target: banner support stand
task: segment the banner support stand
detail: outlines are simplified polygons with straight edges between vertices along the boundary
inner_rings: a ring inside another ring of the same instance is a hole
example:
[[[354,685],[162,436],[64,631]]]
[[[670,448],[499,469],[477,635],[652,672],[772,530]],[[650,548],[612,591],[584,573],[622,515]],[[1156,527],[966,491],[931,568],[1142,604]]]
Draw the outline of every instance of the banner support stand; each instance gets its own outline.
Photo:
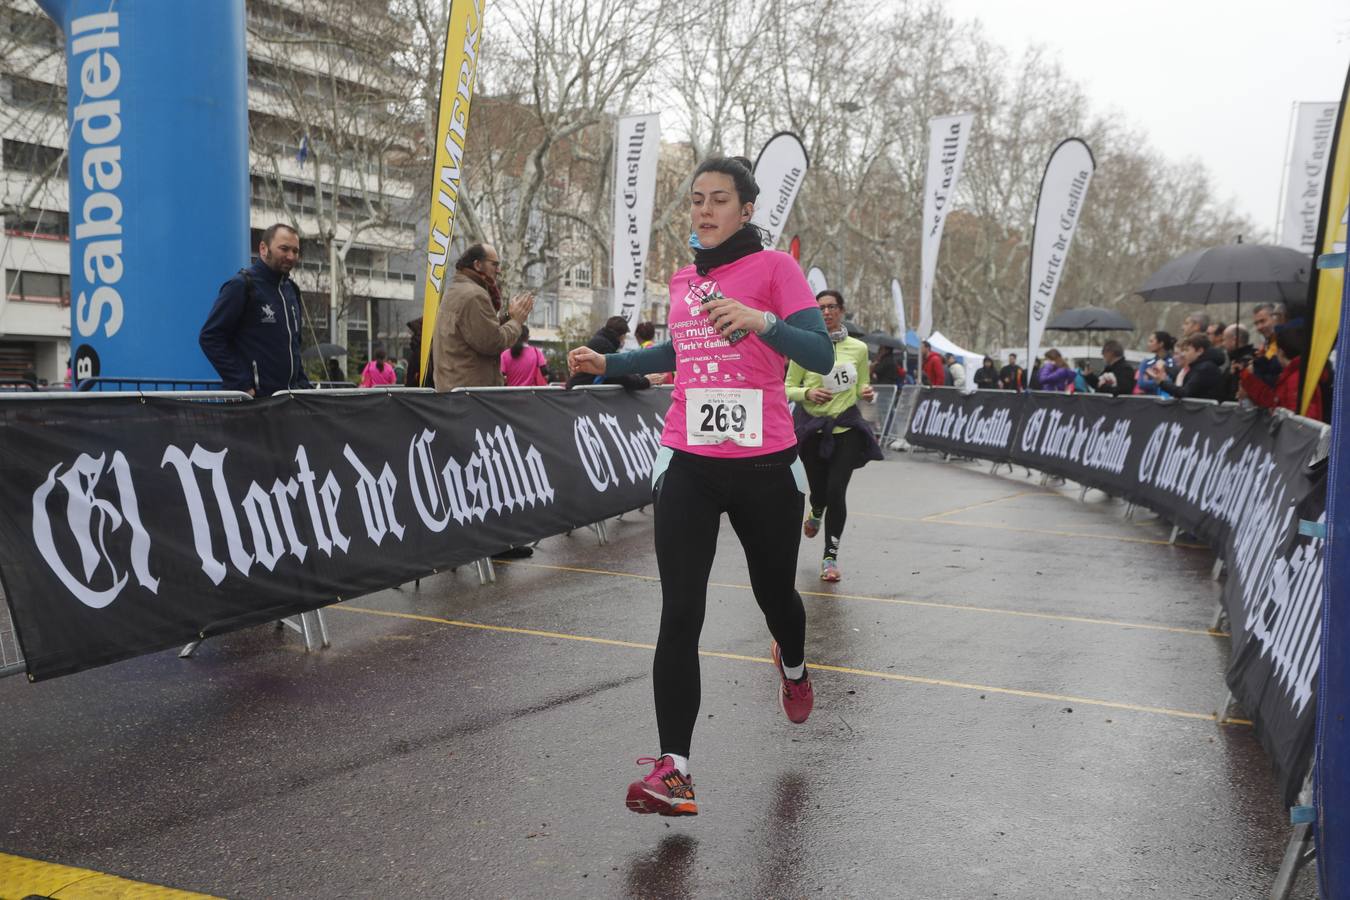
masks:
[[[476,570],[480,580],[480,587],[490,583],[496,583],[495,568],[491,558],[483,558],[475,561]]]
[[[1216,600],[1215,614],[1209,629],[1212,633],[1222,633],[1223,627],[1227,620],[1227,612],[1221,600]]]
[[[301,635],[304,641],[306,652],[315,650],[314,633],[318,635],[320,648],[330,648],[331,643],[322,609],[317,609],[276,620],[275,626],[278,631],[287,626]],[[178,658],[183,659],[191,658],[197,648],[207,639],[201,638],[183,646],[178,653]],[[310,624],[312,615],[314,624]]]
[[[1281,865],[1271,891],[1271,900],[1287,900],[1302,869],[1316,857],[1313,827],[1317,811],[1313,805],[1312,778],[1309,774],[1298,797],[1297,805],[1290,809],[1290,817],[1294,827]]]
[[[1229,710],[1235,699],[1230,689],[1225,685],[1225,693],[1215,712],[1216,722],[1216,726],[1222,726],[1227,719]]]

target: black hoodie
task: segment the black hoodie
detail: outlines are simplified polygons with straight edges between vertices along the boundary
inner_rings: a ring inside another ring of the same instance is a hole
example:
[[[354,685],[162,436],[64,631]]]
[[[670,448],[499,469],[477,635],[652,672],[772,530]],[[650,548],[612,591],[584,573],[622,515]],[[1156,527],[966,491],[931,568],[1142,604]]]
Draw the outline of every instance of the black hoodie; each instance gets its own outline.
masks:
[[[604,377],[583,373],[578,373],[571,376],[566,383],[568,390],[578,385],[601,384],[618,384],[630,389],[644,389],[652,386],[644,375],[625,375],[614,377]],[[586,343],[587,347],[602,355],[619,353],[625,336],[603,327]]]
[[[1205,399],[1223,402],[1225,398],[1225,378],[1223,372],[1215,362],[1210,353],[1206,352],[1187,371],[1183,383],[1179,386],[1169,379],[1165,379],[1159,382],[1160,388],[1174,397],[1186,399]]]

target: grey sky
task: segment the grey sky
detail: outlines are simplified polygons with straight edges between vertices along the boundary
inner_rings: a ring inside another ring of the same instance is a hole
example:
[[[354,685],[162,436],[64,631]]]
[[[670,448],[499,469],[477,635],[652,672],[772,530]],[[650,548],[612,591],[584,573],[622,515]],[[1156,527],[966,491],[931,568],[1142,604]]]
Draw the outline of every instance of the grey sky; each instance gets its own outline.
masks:
[[[1339,100],[1350,61],[1350,3],[1345,0],[1226,0],[1139,0],[1066,4],[1061,0],[946,0],[948,10],[959,19],[980,18],[988,35],[1017,58],[1030,43],[1039,43],[1054,52],[1069,75],[1083,84],[1096,112],[1117,114],[1147,133],[1151,146],[1171,159],[1199,158],[1209,169],[1220,197],[1228,198],[1267,232],[1274,229],[1292,102]]]

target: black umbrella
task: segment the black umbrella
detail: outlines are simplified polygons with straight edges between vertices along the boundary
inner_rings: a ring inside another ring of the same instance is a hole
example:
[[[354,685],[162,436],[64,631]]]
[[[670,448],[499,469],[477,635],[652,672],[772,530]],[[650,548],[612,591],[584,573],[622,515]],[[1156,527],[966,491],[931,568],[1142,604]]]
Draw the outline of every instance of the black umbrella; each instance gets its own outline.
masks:
[[[1121,330],[1132,331],[1136,326],[1118,311],[1100,308],[1086,307],[1064,311],[1049,322],[1046,326],[1046,330],[1079,331],[1108,331]]]
[[[327,359],[347,355],[349,351],[345,347],[331,343],[319,343],[302,350],[302,360],[312,360],[322,358]]]
[[[1204,304],[1234,303],[1240,319],[1240,302],[1296,302],[1304,300],[1307,295],[1311,258],[1302,252],[1281,246],[1239,243],[1195,251],[1172,260],[1153,273],[1136,292],[1148,301],[1180,301]]]
[[[850,337],[861,338],[866,334],[862,328],[851,320],[847,320],[844,324],[848,334]]]
[[[905,349],[905,344],[903,339],[887,335],[881,332],[873,332],[868,334],[863,335],[861,339],[868,344],[884,348],[899,349]]]

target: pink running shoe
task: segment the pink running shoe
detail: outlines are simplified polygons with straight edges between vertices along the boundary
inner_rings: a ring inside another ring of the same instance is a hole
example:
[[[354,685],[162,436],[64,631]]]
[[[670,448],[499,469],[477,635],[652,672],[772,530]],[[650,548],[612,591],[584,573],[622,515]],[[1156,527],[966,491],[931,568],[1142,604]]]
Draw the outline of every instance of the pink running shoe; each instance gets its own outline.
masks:
[[[692,778],[679,772],[669,755],[658,758],[643,757],[637,760],[638,765],[653,764],[653,770],[649,775],[629,785],[626,800],[628,809],[641,814],[657,813],[664,816],[685,816],[698,814]]]
[[[780,704],[789,721],[799,725],[806,721],[813,707],[813,691],[810,681],[809,672],[805,672],[801,680],[795,681],[788,679],[784,673],[779,646],[775,640],[771,646],[771,656],[781,678]]]

